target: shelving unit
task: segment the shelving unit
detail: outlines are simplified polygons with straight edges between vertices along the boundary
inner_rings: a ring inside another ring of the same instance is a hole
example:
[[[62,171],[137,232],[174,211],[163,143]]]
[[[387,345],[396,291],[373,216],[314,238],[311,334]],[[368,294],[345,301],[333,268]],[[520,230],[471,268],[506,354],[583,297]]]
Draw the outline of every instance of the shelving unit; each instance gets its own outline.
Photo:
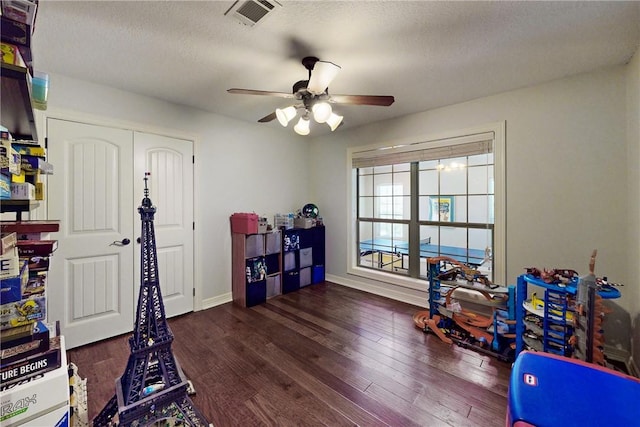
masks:
[[[596,298],[611,299],[620,297],[620,292],[610,287],[601,289],[596,292],[592,287],[585,310],[590,319],[583,321],[584,313],[580,314],[576,309],[576,298],[579,282],[578,278],[566,284],[547,283],[540,279],[528,274],[518,276],[516,288],[516,355],[527,349],[565,356],[575,356],[576,346],[576,340],[584,340],[578,345],[584,350],[577,357],[590,362],[594,360],[593,349],[593,337],[601,333],[599,328],[594,328],[593,309]],[[536,285],[545,295],[539,299],[537,292],[532,292],[529,296],[529,285]]]
[[[248,307],[265,302],[267,298],[281,294],[281,267],[282,263],[281,240],[281,231],[275,231],[267,234],[254,234],[232,233],[232,296],[234,303],[243,307]]]
[[[296,291],[301,288],[313,284],[323,282],[325,278],[325,226],[316,226],[309,228],[294,228],[283,231],[283,241],[282,245],[283,253],[283,269],[282,294]]]
[[[570,356],[573,352],[571,338],[574,334],[573,321],[575,314],[573,310],[573,301],[575,293],[575,288],[546,283],[529,275],[520,275],[517,282],[517,303],[518,307],[516,329],[516,349],[518,353],[525,348],[566,356]],[[543,298],[537,298],[536,292],[535,299],[527,300],[528,290],[527,284],[533,284],[543,288],[544,292]]]
[[[23,140],[36,141],[38,140],[31,98],[31,78],[27,68],[16,66],[11,64],[1,63],[1,108],[2,124],[9,129],[15,140]]]
[[[12,137],[2,141],[7,157],[2,159],[3,189],[14,183],[29,182],[25,197],[0,200],[1,213],[15,213],[15,221],[3,219],[0,223],[0,230],[4,237],[10,236],[13,240],[13,255],[4,254],[4,260],[17,260],[24,269],[20,271],[20,275],[3,278],[3,301],[0,322],[3,348],[10,351],[3,354],[2,373],[3,382],[0,392],[3,404],[7,407],[2,419],[13,425],[66,425],[69,419],[69,380],[64,339],[60,334],[58,322],[47,323],[47,296],[50,286],[47,280],[51,255],[58,242],[49,238],[48,233],[59,232],[59,221],[24,221],[23,216],[39,206],[38,202],[30,199],[34,190],[38,200],[44,200],[44,184],[38,180],[38,174],[50,174],[53,168],[45,160],[45,151],[40,148],[35,121],[31,84],[32,58],[30,44],[37,2],[14,4],[3,1],[0,34],[3,43],[9,43],[17,48],[23,61],[14,63],[27,64],[29,68],[0,62],[0,118]],[[21,157],[26,163],[24,169],[12,151],[15,143],[28,147],[31,157]],[[26,12],[32,13],[31,22],[14,20],[7,9],[18,8],[18,14]],[[22,175],[20,169],[28,170],[29,176]],[[21,404],[28,401],[30,405]]]
[[[515,286],[488,286],[481,283],[462,279],[446,280],[441,279],[442,262],[434,258],[428,258],[429,292],[429,320],[425,321],[424,331],[432,331],[445,342],[454,342],[462,347],[469,348],[497,357],[502,360],[512,360],[515,340],[516,306],[515,302],[516,298]]]

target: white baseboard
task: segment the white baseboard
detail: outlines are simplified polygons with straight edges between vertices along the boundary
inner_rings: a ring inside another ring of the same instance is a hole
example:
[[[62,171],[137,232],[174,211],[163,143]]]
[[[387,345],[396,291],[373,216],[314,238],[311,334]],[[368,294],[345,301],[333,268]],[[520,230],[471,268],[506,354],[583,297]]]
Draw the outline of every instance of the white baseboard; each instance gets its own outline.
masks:
[[[222,304],[232,301],[232,293],[231,292],[224,294],[211,298],[206,299],[202,301],[202,310],[215,307]]]
[[[326,280],[337,284],[367,292],[421,307],[428,307],[428,292],[414,290],[394,285],[386,285],[382,284],[378,285],[344,278],[339,276],[330,275],[326,275]],[[215,307],[222,304],[227,303],[232,301],[232,292],[203,300],[201,306],[201,310]]]
[[[325,278],[327,281],[366,292],[403,302],[421,307],[428,307],[428,292],[424,291],[419,291],[390,284],[386,285],[382,284],[379,285],[327,274]]]

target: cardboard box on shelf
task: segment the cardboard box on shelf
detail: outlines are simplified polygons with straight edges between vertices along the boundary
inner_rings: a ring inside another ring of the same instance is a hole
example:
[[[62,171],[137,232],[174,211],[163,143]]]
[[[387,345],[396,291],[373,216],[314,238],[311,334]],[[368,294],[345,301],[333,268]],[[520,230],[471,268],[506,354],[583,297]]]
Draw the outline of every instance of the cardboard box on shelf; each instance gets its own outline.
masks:
[[[7,175],[1,174],[0,175],[0,199],[5,200],[7,200],[11,198],[11,180]]]
[[[2,405],[3,409],[2,418],[3,426],[25,425],[36,426],[56,426],[69,424],[58,424],[65,416],[68,420],[69,390],[69,382],[66,353],[64,345],[64,337],[61,335],[59,349],[60,354],[58,368],[45,373],[34,376],[21,382],[7,385],[3,381],[2,389]],[[50,417],[55,420],[51,422]]]
[[[57,248],[57,240],[24,240],[20,239],[17,243],[18,252],[20,257],[48,256],[52,254]]]
[[[43,322],[35,322],[32,327],[30,324],[31,332],[28,336],[19,336],[13,340],[3,340],[0,359],[3,372],[6,366],[10,364],[17,365],[24,360],[33,356],[42,355],[50,349],[50,339],[49,330]]]
[[[25,155],[21,155],[21,169],[30,172],[40,171],[41,173],[48,174],[53,174],[53,164],[49,163],[42,158],[37,156]]]
[[[294,221],[294,227],[297,228],[302,228],[306,229],[311,228],[315,226],[315,222],[314,219],[310,218],[304,218],[300,217],[302,218],[295,218]]]
[[[36,321],[42,321],[46,320],[46,301],[45,297],[37,297],[33,298],[22,299],[18,301],[0,305],[0,330],[4,330],[32,323]]]
[[[15,150],[17,152],[22,155],[33,156],[37,157],[46,158],[46,148],[42,147],[38,145],[33,145],[23,144],[19,142],[12,142],[12,146]]]
[[[25,68],[26,66],[18,47],[12,44],[4,42],[0,42],[0,46],[1,60],[4,63],[14,65]]]
[[[5,232],[3,231],[0,235],[0,254],[4,254],[8,252],[12,249],[16,247],[17,241],[17,234],[14,232]]]
[[[20,271],[18,253],[17,249],[15,247],[11,250],[0,255],[0,279],[4,279],[19,276]]]
[[[5,16],[0,16],[0,24],[2,28],[1,35],[1,40],[4,42],[19,46],[25,47],[30,49],[32,30],[31,25],[12,20]],[[30,59],[24,58],[26,62]]]
[[[261,216],[258,221],[258,233],[263,234],[267,233],[268,227],[268,222],[267,218],[262,218]]]
[[[26,24],[32,27],[34,26],[37,10],[38,2],[29,0],[2,0],[2,14],[11,20]]]
[[[277,229],[290,229],[294,227],[294,216],[293,212],[288,214],[275,214],[274,219],[274,227]]]
[[[11,199],[20,200],[35,200],[36,196],[36,192],[35,187],[33,184],[25,182],[25,183],[10,183],[11,193]]]
[[[35,193],[36,197],[35,200],[41,201],[45,200],[45,184],[42,182],[36,182],[35,185]]]
[[[0,279],[0,304],[4,305],[17,302],[23,299],[23,291],[26,286],[28,279],[28,273],[27,260],[19,259],[15,262],[18,267],[18,274],[14,276]]]

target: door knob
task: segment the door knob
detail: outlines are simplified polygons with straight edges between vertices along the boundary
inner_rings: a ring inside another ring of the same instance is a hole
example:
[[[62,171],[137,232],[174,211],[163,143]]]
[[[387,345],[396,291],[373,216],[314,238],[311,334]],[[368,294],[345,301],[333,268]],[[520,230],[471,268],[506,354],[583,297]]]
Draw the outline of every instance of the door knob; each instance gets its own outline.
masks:
[[[125,246],[131,243],[130,239],[126,238],[125,238],[120,241],[115,241],[110,245],[121,246]]]

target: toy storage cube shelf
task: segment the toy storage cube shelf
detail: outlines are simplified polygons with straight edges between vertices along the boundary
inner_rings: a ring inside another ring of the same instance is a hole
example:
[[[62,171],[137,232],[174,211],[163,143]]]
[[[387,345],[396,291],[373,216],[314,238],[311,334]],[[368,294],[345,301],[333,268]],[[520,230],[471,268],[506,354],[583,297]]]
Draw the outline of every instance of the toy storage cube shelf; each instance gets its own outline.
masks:
[[[266,302],[266,298],[281,294],[281,234],[279,230],[272,233],[260,234],[252,234],[232,233],[232,296],[234,303],[244,307],[248,307]]]
[[[310,228],[294,228],[283,231],[283,240],[282,244],[283,254],[283,271],[282,294],[292,292],[309,285],[319,283],[325,281],[325,229],[323,225]]]

